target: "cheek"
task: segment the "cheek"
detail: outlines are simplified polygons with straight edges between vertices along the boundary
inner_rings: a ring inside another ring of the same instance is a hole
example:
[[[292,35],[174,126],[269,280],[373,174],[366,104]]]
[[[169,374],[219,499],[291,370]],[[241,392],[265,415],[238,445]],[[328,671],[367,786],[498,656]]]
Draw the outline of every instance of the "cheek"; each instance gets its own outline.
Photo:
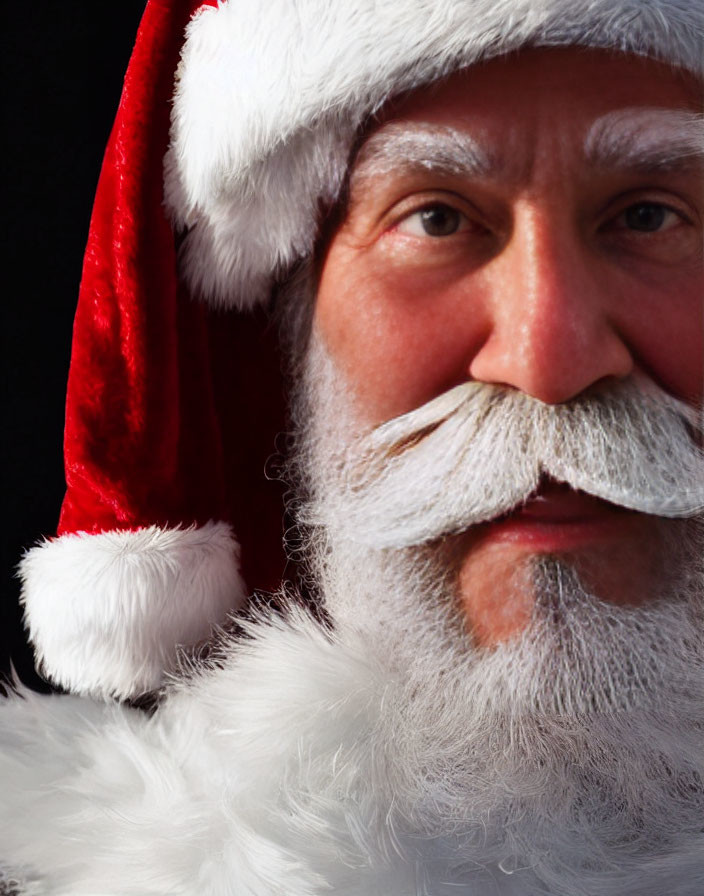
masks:
[[[356,263],[354,278],[345,276],[347,272],[336,256],[330,255],[323,270],[316,304],[315,327],[331,355],[353,389],[372,424],[380,423],[411,410],[466,379],[473,352],[482,340],[485,328],[478,295],[469,296],[452,278],[375,270],[371,264],[362,271]]]
[[[661,289],[634,290],[631,301],[625,303],[627,310],[620,325],[625,336],[630,343],[638,364],[657,382],[672,394],[695,403],[701,403],[704,398],[704,275],[678,278]]]

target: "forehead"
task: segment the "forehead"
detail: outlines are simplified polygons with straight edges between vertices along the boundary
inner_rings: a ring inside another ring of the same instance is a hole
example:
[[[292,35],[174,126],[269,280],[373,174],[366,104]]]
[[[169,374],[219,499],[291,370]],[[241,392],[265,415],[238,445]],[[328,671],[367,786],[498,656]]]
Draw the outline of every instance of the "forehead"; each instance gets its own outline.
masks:
[[[383,156],[387,135],[394,147],[389,157],[403,155],[402,140],[397,139],[407,124],[409,133],[424,132],[431,142],[442,143],[442,135],[468,133],[476,139],[472,147],[477,161],[480,149],[494,163],[510,161],[518,150],[525,165],[527,146],[556,158],[578,144],[586,154],[605,155],[609,142],[612,150],[619,139],[628,141],[629,131],[647,130],[651,142],[682,121],[678,113],[698,118],[702,110],[702,86],[694,76],[647,58],[592,50],[569,48],[528,50],[471,67],[391,101],[377,117],[363,138],[354,163],[369,161],[369,155]],[[702,152],[701,120],[686,127],[686,140]],[[664,110],[671,115],[652,116],[652,109]]]
[[[513,119],[526,117],[527,111],[533,119],[545,113],[554,124],[556,113],[569,120],[582,114],[592,114],[615,105],[673,106],[701,111],[704,100],[704,86],[694,75],[648,58],[606,51],[580,48],[538,48],[496,58],[454,73],[445,79],[417,89],[390,102],[380,115],[381,123],[391,119],[421,117],[427,121],[441,120],[452,114],[468,119],[483,118],[509,123]]]

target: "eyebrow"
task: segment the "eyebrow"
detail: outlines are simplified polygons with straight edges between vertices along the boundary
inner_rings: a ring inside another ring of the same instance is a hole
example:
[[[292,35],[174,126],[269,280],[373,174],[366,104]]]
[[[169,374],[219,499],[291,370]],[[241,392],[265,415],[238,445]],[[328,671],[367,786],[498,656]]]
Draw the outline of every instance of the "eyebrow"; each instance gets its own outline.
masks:
[[[354,162],[350,183],[351,190],[363,189],[367,181],[378,176],[393,174],[410,174],[429,171],[439,175],[477,177],[486,176],[501,167],[501,160],[480,143],[475,137],[454,128],[420,124],[390,123],[374,134],[363,144]]]
[[[629,171],[646,174],[698,168],[704,163],[704,114],[669,109],[636,107],[613,111],[599,118],[591,125],[584,142],[584,152],[587,162],[597,168]]]
[[[583,153],[587,164],[597,169],[647,174],[695,170],[704,165],[704,114],[674,109],[650,107],[627,107],[606,114],[596,119],[588,130],[583,143]],[[390,122],[374,133],[363,143],[351,167],[347,196],[363,195],[369,182],[380,176],[409,176],[423,171],[442,176],[462,176],[472,179],[499,175],[508,169],[508,160],[497,148],[487,145],[485,134],[472,135],[463,130],[420,123]]]

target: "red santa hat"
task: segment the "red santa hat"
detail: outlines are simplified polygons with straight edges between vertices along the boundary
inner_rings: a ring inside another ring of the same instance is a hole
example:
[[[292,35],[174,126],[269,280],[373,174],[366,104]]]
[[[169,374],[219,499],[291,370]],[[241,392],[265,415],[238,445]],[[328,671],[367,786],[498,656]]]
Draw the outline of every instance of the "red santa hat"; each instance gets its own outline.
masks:
[[[179,645],[192,646],[245,601],[248,592],[240,571],[240,553],[260,584],[267,563],[278,569],[258,534],[280,515],[276,495],[265,493],[263,467],[279,418],[273,340],[256,315],[292,267],[313,253],[320,208],[335,201],[344,180],[350,150],[361,125],[393,95],[434,80],[458,68],[526,46],[591,46],[653,56],[702,75],[704,68],[704,0],[293,0],[149,0],[138,34],[114,128],[105,155],[90,228],[75,326],[66,415],[65,454],[67,489],[57,536],[30,550],[21,564],[26,622],[43,671],[58,684],[79,693],[126,698],[157,688],[177,662]]]

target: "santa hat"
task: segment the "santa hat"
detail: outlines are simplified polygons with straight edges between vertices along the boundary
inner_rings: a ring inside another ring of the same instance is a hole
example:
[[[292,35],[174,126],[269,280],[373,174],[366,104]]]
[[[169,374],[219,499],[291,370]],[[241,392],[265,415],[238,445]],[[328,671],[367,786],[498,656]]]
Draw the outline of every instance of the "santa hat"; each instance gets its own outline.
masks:
[[[76,692],[127,698],[157,688],[177,662],[178,647],[194,645],[243,603],[248,592],[240,571],[240,550],[256,584],[266,584],[265,566],[278,567],[259,534],[281,515],[277,494],[265,494],[263,465],[277,426],[278,369],[272,337],[258,313],[293,266],[313,252],[321,207],[334,203],[344,180],[350,150],[361,125],[393,95],[434,80],[458,68],[526,46],[579,45],[649,55],[702,75],[704,68],[704,0],[237,0],[148,0],[98,186],[83,270],[68,387],[65,444],[67,490],[57,536],[30,550],[21,564],[26,622],[42,669],[53,681]]]

